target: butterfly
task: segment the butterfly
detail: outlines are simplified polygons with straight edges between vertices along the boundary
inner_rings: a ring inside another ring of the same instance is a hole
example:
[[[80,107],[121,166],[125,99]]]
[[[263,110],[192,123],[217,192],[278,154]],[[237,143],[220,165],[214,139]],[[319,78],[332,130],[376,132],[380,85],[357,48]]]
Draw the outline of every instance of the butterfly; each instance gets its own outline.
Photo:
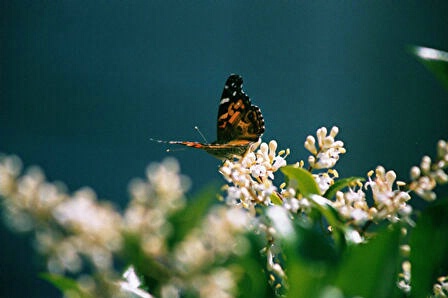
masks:
[[[242,89],[243,80],[241,76],[233,74],[228,77],[223,90],[218,110],[217,125],[217,140],[211,143],[204,143],[189,141],[168,141],[165,143],[183,145],[189,147],[201,149],[218,158],[224,160],[244,155],[251,145],[259,140],[265,130],[264,120],[260,109],[256,106],[251,104],[250,98],[246,95]],[[165,141],[156,140],[160,143]]]

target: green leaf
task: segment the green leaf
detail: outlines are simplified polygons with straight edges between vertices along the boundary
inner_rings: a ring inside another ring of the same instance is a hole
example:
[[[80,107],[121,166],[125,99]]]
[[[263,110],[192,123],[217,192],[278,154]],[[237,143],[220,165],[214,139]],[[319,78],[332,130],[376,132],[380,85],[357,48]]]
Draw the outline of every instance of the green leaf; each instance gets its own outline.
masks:
[[[266,257],[262,256],[261,251],[265,244],[261,242],[259,236],[252,233],[248,233],[246,238],[249,242],[249,248],[247,253],[239,257],[235,260],[235,264],[238,265],[238,269],[237,273],[238,279],[238,297],[250,298],[253,297],[266,298],[275,297],[273,290],[268,284],[267,280],[268,278],[265,271],[266,265]]]
[[[273,192],[270,196],[271,202],[275,205],[281,206],[283,204],[282,200],[277,193]]]
[[[340,217],[338,212],[334,209],[326,198],[320,196],[320,191],[311,173],[305,169],[292,166],[287,166],[280,169],[288,177],[290,186],[298,190],[304,196],[308,198],[313,205],[315,209],[319,211],[318,216],[323,215],[329,224],[333,227],[333,231],[332,235],[339,249],[342,249],[345,245],[345,226],[343,221]]]
[[[126,265],[133,265],[137,273],[142,275],[145,286],[150,284],[154,288],[155,288],[166,280],[170,278],[171,273],[169,268],[170,262],[166,260],[152,258],[146,254],[141,245],[141,236],[133,233],[125,233],[123,236],[123,246],[121,254],[121,258]]]
[[[43,279],[49,282],[54,286],[64,293],[68,291],[78,294],[78,297],[83,298],[93,298],[93,296],[89,295],[83,291],[79,285],[76,281],[76,280],[60,275],[47,273],[41,273],[39,276]]]
[[[360,296],[365,298],[390,297],[397,297],[396,285],[398,270],[400,266],[399,246],[400,232],[400,227],[396,226],[392,228],[387,228],[379,231],[377,235],[367,243],[349,247],[342,262],[340,269],[335,281],[335,285],[340,288],[347,297]]]
[[[337,210],[332,206],[331,207],[331,202],[327,199],[323,197],[315,195],[312,195],[308,198],[313,205],[320,213],[325,218],[328,223],[333,229],[332,236],[338,248],[342,250],[345,247],[346,241],[345,233],[347,232],[347,228],[343,220]]]
[[[358,181],[364,181],[365,179],[361,177],[347,177],[349,178],[345,178],[338,180],[332,185],[330,187],[325,193],[323,196],[326,198],[330,199],[334,197],[336,195],[337,191],[339,191],[347,187],[352,185]]]
[[[188,200],[186,207],[179,211],[174,214],[169,220],[173,227],[174,228],[171,235],[168,240],[171,247],[176,243],[180,241],[194,228],[200,223],[210,207],[212,205],[217,203],[217,199],[216,195],[219,191],[217,185],[209,185],[203,189],[191,199]]]
[[[332,206],[331,207],[331,202],[327,199],[323,197],[315,195],[312,195],[308,197],[310,201],[317,210],[323,215],[330,225],[334,226],[338,226],[343,222],[337,210]]]
[[[436,75],[446,88],[448,88],[448,53],[446,52],[430,48],[415,46],[411,46],[409,49],[411,53],[417,57],[419,61],[429,69],[432,73]]]
[[[287,297],[298,298],[321,297],[320,295],[325,287],[329,282],[329,277],[331,277],[337,267],[338,261],[338,254],[327,237],[315,226],[303,225],[296,221],[295,229],[296,237],[294,237],[295,241],[285,240],[283,245],[286,258],[286,272],[288,277],[289,291]]]
[[[281,168],[281,171],[288,177],[290,186],[296,189],[306,197],[312,194],[320,195],[320,191],[317,184],[314,179],[310,172],[302,168],[291,166],[286,166]]]
[[[412,233],[410,242],[411,248],[411,253],[410,257],[411,265],[411,276],[412,297],[428,297],[432,291],[432,287],[436,282],[437,278],[448,273],[448,198],[436,202],[422,212],[421,216],[418,218],[416,227]]]
[[[320,297],[319,292],[324,288],[327,271],[326,267],[318,264],[319,263],[307,263],[296,254],[289,254],[287,266],[289,289],[287,297],[294,298],[299,298]]]

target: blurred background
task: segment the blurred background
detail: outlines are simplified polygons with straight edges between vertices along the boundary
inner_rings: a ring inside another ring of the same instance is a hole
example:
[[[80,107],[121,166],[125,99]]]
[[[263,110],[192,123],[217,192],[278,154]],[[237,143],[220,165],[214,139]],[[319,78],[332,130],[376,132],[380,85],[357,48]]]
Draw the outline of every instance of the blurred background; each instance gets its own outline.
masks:
[[[299,1],[295,2],[217,1],[6,1],[1,0],[0,8],[0,152],[21,156],[25,166],[41,165],[50,181],[63,180],[71,192],[83,186],[91,186],[101,199],[112,200],[120,209],[127,205],[127,185],[132,177],[143,177],[147,164],[172,155],[179,160],[183,173],[192,178],[192,194],[213,181],[223,182],[217,171],[219,161],[199,150],[183,150],[166,153],[167,146],[150,141],[150,137],[168,140],[202,140],[193,127],[197,125],[211,142],[215,139],[217,108],[224,83],[229,73],[238,73],[244,77],[244,90],[262,110],[266,124],[265,142],[275,138],[281,148],[291,148],[290,162],[307,158],[303,143],[307,135],[314,134],[318,127],[337,125],[348,150],[337,166],[341,176],[362,175],[379,164],[397,171],[399,179],[406,180],[411,166],[419,163],[423,154],[435,155],[436,140],[448,137],[448,93],[434,77],[406,51],[406,45],[419,45],[448,50],[448,1],[412,2]],[[60,297],[55,289],[36,276],[45,266],[32,249],[32,241],[25,235],[15,235],[0,225],[0,297]]]

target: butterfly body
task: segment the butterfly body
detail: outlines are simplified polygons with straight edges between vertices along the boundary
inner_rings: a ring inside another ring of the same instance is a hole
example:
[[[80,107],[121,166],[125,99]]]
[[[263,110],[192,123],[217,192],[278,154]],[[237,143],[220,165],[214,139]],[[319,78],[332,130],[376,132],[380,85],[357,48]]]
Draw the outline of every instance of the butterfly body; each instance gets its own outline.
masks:
[[[253,143],[257,142],[265,131],[264,120],[260,110],[257,106],[251,104],[250,98],[246,95],[242,89],[242,85],[243,81],[241,76],[233,74],[228,77],[221,98],[220,104],[218,109],[217,126],[217,141],[210,143],[203,143],[187,141],[168,141],[169,144],[177,144],[204,150],[210,154],[220,159],[230,159],[236,156],[242,156],[249,148]]]

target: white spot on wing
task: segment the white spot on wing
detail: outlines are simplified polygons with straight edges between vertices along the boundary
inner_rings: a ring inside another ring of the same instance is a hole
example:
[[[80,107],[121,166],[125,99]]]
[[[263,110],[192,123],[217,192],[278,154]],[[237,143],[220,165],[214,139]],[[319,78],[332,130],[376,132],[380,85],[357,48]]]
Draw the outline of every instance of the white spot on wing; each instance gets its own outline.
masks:
[[[222,98],[220,102],[220,104],[223,104],[229,102],[230,99],[228,98]]]

